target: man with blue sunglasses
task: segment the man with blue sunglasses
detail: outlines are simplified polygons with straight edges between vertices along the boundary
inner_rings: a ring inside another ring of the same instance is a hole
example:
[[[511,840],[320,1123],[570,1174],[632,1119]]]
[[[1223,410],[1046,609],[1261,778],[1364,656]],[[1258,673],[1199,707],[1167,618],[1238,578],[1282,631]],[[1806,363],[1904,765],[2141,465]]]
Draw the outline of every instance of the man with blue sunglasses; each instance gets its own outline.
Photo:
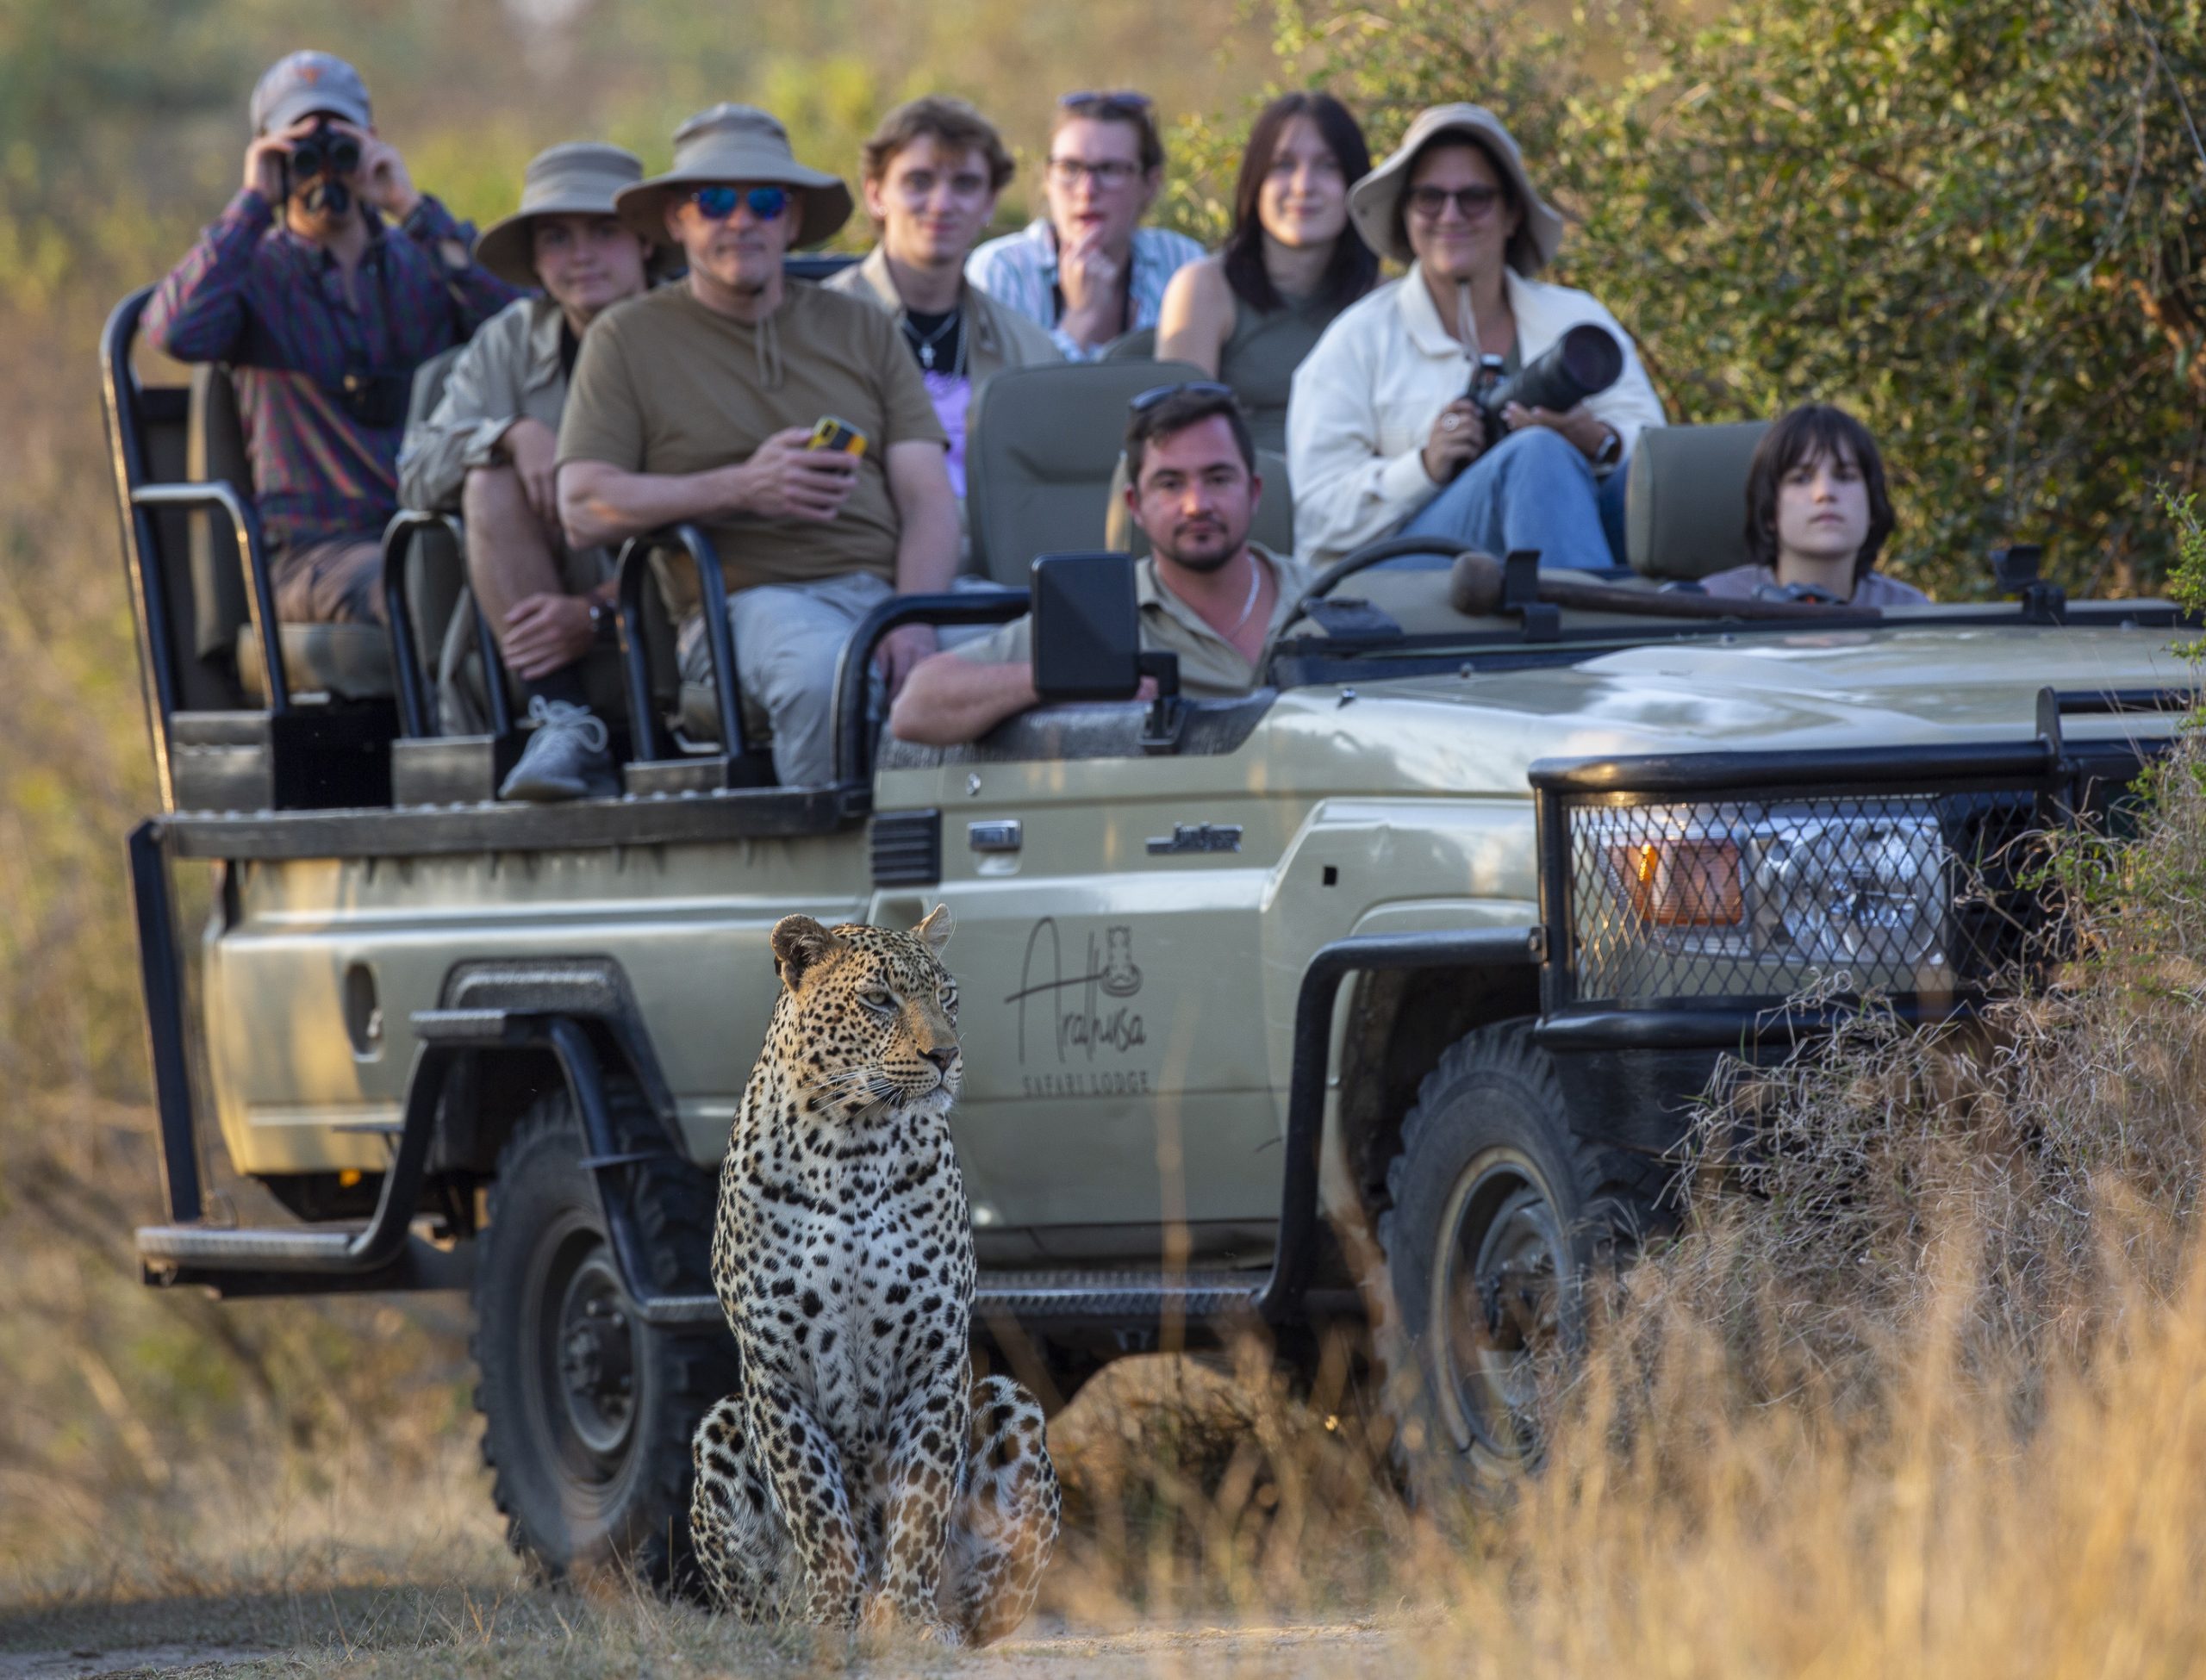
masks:
[[[570,543],[614,544],[675,522],[695,521],[713,538],[726,571],[744,704],[770,725],[776,775],[782,786],[819,786],[832,779],[831,705],[838,653],[859,619],[890,595],[946,589],[956,569],[959,521],[945,463],[946,438],[897,322],[875,305],[786,277],[786,253],[827,240],[851,215],[852,197],[841,179],[797,164],[782,125],[762,110],[725,103],[693,117],[676,133],[673,168],[620,193],[616,209],[636,232],[678,242],[689,260],[687,278],[609,309],[593,324],[576,363],[558,449],[559,510]],[[682,662],[685,680],[710,679],[694,579],[663,571],[669,601],[682,618]],[[936,644],[930,629],[910,625],[883,639],[877,664],[892,695]],[[830,416],[863,437],[860,450],[807,448],[816,423]]]

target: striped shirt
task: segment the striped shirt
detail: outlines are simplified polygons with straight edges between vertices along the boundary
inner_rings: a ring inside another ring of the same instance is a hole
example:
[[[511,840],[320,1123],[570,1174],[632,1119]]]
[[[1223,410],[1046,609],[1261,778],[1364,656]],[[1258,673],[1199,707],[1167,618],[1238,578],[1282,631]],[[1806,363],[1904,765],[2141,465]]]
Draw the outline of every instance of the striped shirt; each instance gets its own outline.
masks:
[[[346,373],[410,376],[421,364],[466,338],[520,294],[476,264],[448,271],[435,246],[447,240],[470,246],[473,232],[425,195],[393,239],[381,219],[368,212],[371,235],[348,300],[335,256],[275,222],[270,202],[251,190],[240,192],[155,291],[143,319],[148,341],[179,361],[231,365],[259,516],[271,546],[279,549],[338,539],[377,538],[397,507],[396,460],[404,431],[403,403],[393,425],[371,426],[354,417],[339,395]]]
[[[1051,222],[1042,217],[1020,232],[983,243],[969,257],[966,273],[973,285],[1050,331],[1053,341],[1069,361],[1098,360],[1106,346],[1085,347],[1058,327],[1061,308],[1056,233]],[[1187,235],[1160,228],[1139,227],[1134,232],[1131,283],[1132,318],[1125,331],[1152,327],[1157,322],[1165,287],[1179,268],[1204,258],[1203,247]]]

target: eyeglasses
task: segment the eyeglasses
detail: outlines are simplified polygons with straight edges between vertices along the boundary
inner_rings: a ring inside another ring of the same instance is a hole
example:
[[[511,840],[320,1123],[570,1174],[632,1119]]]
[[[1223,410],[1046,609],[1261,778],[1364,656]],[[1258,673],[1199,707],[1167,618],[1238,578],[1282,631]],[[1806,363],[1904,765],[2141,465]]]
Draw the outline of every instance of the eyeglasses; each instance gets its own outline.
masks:
[[[1452,202],[1463,220],[1475,220],[1490,212],[1504,196],[1497,186],[1478,184],[1451,190],[1431,185],[1416,185],[1408,190],[1407,198],[1411,213],[1424,220],[1436,221],[1446,205]]]
[[[1231,386],[1212,381],[1187,381],[1162,385],[1145,389],[1131,399],[1129,405],[1130,414],[1136,415],[1145,414],[1168,400],[1184,395],[1204,398],[1237,401],[1236,394]]]
[[[756,186],[745,189],[723,184],[695,188],[687,197],[707,220],[721,221],[732,216],[740,202],[747,207],[753,217],[763,222],[777,220],[788,206],[788,191],[779,186]]]
[[[1061,109],[1080,110],[1093,109],[1108,114],[1132,116],[1145,114],[1152,109],[1154,103],[1150,96],[1137,90],[1122,90],[1104,91],[1090,90],[1069,92],[1061,96],[1058,103]]]
[[[1100,188],[1112,189],[1127,185],[1142,172],[1139,164],[1121,159],[1110,159],[1097,163],[1070,158],[1050,158],[1048,165],[1052,178],[1062,186],[1076,186],[1083,177],[1092,177]]]

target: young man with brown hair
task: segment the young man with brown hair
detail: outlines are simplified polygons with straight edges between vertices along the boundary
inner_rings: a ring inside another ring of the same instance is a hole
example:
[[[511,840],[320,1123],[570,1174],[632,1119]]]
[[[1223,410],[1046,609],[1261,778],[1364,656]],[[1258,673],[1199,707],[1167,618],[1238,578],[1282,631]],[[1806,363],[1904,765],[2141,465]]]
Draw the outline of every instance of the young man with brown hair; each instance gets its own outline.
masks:
[[[1048,332],[970,283],[964,267],[977,239],[993,219],[999,196],[1016,168],[995,128],[964,101],[930,96],[907,102],[888,114],[862,149],[863,202],[879,233],[879,243],[862,263],[828,279],[827,289],[876,302],[894,315],[918,364],[931,401],[950,440],[947,464],[954,491],[963,497],[968,416],[972,394],[1001,369],[1061,359]]]
[[[1184,234],[1139,225],[1162,189],[1165,154],[1150,99],[1137,91],[1068,93],[1060,99],[1051,133],[1045,183],[1049,213],[1019,233],[988,242],[972,254],[967,271],[975,285],[1049,330],[1069,360],[1095,360],[1113,340],[1156,323],[1165,288],[1179,268],[1204,256],[1201,246]]]
[[[1262,486],[1247,421],[1231,390],[1221,384],[1199,382],[1158,388],[1135,398],[1125,437],[1128,506],[1153,547],[1135,569],[1142,645],[1178,656],[1182,692],[1199,698],[1243,694],[1262,680],[1272,639],[1293,614],[1308,578],[1293,562],[1248,540]],[[1031,619],[1021,618],[984,638],[935,656],[916,669],[891,713],[890,730],[900,739],[934,746],[968,743],[1039,702],[1032,681]]]
[[[614,308],[593,324],[578,359],[558,443],[558,505],[570,543],[613,544],[676,522],[697,521],[715,543],[726,571],[743,700],[770,720],[776,776],[783,786],[819,786],[832,780],[831,710],[838,654],[859,619],[892,595],[946,588],[957,560],[957,512],[944,464],[945,439],[903,336],[881,308],[786,277],[787,251],[826,240],[850,215],[851,197],[841,179],[797,164],[782,125],[762,110],[724,103],[689,120],[676,134],[672,170],[623,191],[615,202],[632,229],[672,238],[688,256],[689,277]],[[891,695],[936,643],[926,626],[906,625],[882,640],[876,663]],[[808,447],[816,421],[832,417],[865,436],[863,451]],[[701,620],[683,627],[683,675],[700,678],[708,671]],[[691,592],[674,604],[694,617],[698,601]]]

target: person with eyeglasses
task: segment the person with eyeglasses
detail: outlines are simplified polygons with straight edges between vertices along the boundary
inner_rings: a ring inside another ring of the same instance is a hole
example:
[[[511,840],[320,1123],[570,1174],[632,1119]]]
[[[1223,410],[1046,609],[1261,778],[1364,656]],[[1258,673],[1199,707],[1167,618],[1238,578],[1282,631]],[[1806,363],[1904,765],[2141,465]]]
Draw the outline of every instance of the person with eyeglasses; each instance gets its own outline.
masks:
[[[1016,166],[995,128],[966,101],[931,96],[907,102],[888,113],[862,150],[862,191],[866,208],[879,232],[879,242],[863,261],[828,278],[826,288],[877,304],[891,314],[906,339],[950,442],[947,464],[954,492],[963,498],[968,417],[973,394],[1002,369],[1061,360],[1049,332],[977,288],[966,277],[965,261],[994,214],[998,196],[1012,178]]]
[[[1664,421],[1662,407],[1622,325],[1589,293],[1537,279],[1561,246],[1561,218],[1536,195],[1514,139],[1489,110],[1455,103],[1422,112],[1393,152],[1350,191],[1349,215],[1373,247],[1410,270],[1341,314],[1294,374],[1287,426],[1299,552],[1314,571],[1391,534],[1429,534],[1492,554],[1533,548],[1549,568],[1605,569],[1621,559],[1623,465],[1642,429]],[[1509,405],[1492,435],[1471,391],[1488,370],[1505,378],[1584,323],[1605,329],[1622,352],[1616,381],[1565,414]]]
[[[688,277],[614,307],[593,323],[577,360],[558,445],[558,501],[569,543],[610,545],[676,522],[695,521],[714,541],[725,568],[744,706],[768,721],[776,777],[783,786],[821,786],[832,778],[830,716],[838,656],[857,621],[893,594],[945,589],[957,567],[959,519],[945,464],[946,438],[902,332],[878,306],[785,276],[785,254],[831,238],[854,208],[841,178],[798,164],[781,122],[753,107],[722,103],[691,118],[676,132],[672,169],[621,191],[614,203],[630,228],[672,239],[688,257]],[[695,580],[685,567],[662,566],[661,584],[682,622],[680,659],[685,681],[712,678]],[[909,625],[882,638],[876,664],[892,696],[936,642],[927,626]],[[860,435],[863,447],[811,448],[815,425],[828,419]]]
[[[1205,255],[1200,244],[1183,234],[1140,224],[1162,189],[1165,154],[1151,100],[1139,92],[1082,92],[1061,96],[1051,128],[1044,185],[1049,214],[1019,233],[987,242],[973,252],[967,271],[975,285],[1049,330],[1062,355],[1074,361],[1096,360],[1118,339],[1157,323],[1164,291],[1175,271]]]
[[[377,134],[366,87],[352,66],[325,53],[298,51],[270,67],[253,89],[242,189],[155,290],[141,321],[148,342],[177,360],[230,366],[279,618],[287,623],[383,622],[381,532],[398,507],[397,463],[415,369],[470,335],[519,294],[470,257],[473,232],[415,186],[397,150]]]
[[[1212,381],[1156,387],[1132,400],[1125,440],[1127,507],[1150,541],[1150,552],[1135,566],[1142,646],[1178,656],[1181,692],[1197,699],[1245,694],[1262,680],[1272,642],[1293,615],[1311,580],[1292,557],[1275,555],[1249,539],[1262,487],[1247,418],[1231,389]],[[890,730],[898,738],[922,744],[951,746],[980,738],[1005,720],[1039,704],[1031,678],[1031,619],[1021,618],[979,639],[959,644],[919,664],[890,713]],[[1140,698],[1154,698],[1153,683],[1144,680]]]

